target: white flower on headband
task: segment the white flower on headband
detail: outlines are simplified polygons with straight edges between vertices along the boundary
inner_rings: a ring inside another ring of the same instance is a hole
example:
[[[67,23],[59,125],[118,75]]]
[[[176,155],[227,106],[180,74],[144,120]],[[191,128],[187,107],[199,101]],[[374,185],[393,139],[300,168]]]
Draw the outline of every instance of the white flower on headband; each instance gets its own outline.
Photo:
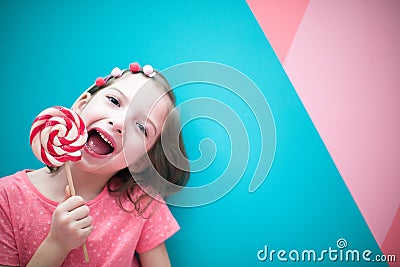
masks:
[[[145,75],[149,77],[154,77],[155,73],[153,67],[150,65],[146,65],[144,66],[143,66],[142,70]]]
[[[115,78],[117,78],[121,76],[122,75],[122,71],[117,67],[116,67],[111,71],[111,75]]]

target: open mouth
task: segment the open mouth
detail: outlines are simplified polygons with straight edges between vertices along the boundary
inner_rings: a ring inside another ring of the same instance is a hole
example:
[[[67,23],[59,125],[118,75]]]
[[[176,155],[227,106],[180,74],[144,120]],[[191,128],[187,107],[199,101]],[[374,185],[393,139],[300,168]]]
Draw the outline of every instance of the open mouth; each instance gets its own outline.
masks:
[[[114,147],[110,141],[100,132],[94,129],[90,131],[89,130],[87,144],[85,145],[89,148],[88,149],[95,153],[99,155],[106,155],[110,154],[114,151]]]

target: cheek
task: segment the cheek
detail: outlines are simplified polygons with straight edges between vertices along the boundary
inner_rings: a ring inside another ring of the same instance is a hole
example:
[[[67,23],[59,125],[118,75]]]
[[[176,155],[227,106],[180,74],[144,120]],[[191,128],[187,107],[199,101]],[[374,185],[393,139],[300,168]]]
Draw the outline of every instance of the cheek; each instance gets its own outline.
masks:
[[[100,99],[97,97],[92,99],[81,109],[81,111],[79,114],[85,122],[88,121],[92,121],[95,117],[99,117],[104,110],[104,106],[101,103]]]
[[[90,124],[94,119],[94,115],[91,109],[87,108],[89,109],[83,109],[79,114],[80,116],[83,120],[86,126]]]
[[[137,137],[136,138],[132,138],[129,140],[125,140],[122,153],[123,152],[125,160],[128,165],[128,166],[133,164],[143,157],[147,151],[144,141]]]

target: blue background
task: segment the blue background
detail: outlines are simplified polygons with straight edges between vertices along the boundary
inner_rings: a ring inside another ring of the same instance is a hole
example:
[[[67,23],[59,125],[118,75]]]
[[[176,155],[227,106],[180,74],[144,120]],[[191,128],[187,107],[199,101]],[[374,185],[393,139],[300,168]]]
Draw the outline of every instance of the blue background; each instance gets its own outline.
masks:
[[[170,207],[181,226],[181,230],[167,242],[168,249],[173,266],[270,266],[291,264],[275,261],[261,262],[257,260],[257,251],[267,245],[271,249],[300,250],[308,249],[321,250],[336,247],[336,240],[345,237],[351,249],[370,249],[376,254],[381,253],[374,239],[319,136],[272,49],[253,16],[245,1],[118,1],[20,1],[0,2],[0,43],[2,102],[1,109],[3,122],[0,135],[2,149],[0,175],[4,176],[22,169],[36,168],[41,166],[32,153],[29,144],[29,131],[32,120],[44,108],[56,105],[71,106],[75,99],[100,76],[106,75],[115,66],[126,67],[133,61],[151,64],[160,70],[179,63],[201,60],[219,62],[235,68],[249,76],[259,87],[268,101],[275,120],[277,144],[274,162],[266,180],[256,192],[249,194],[248,189],[252,173],[248,172],[233,190],[219,200],[204,206],[195,208]],[[194,135],[208,136],[207,128],[200,122],[189,125],[185,130],[186,144],[196,146]],[[330,266],[365,266],[365,263],[324,262],[313,265]],[[296,266],[310,266],[307,262],[291,263]],[[188,149],[194,158],[197,150]],[[197,86],[193,86],[193,90],[202,90]],[[217,159],[216,164],[225,165]],[[211,97],[218,99],[218,94]]]

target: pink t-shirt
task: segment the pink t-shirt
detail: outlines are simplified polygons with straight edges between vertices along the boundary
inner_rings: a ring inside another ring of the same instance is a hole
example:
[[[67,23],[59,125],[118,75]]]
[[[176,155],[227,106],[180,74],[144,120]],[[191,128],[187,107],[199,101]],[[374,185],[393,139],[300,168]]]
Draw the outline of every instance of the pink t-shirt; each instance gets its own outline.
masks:
[[[84,263],[84,257],[81,247],[71,251],[66,258],[62,266],[134,266],[134,251],[140,253],[148,251],[162,243],[179,230],[179,226],[165,203],[153,200],[148,209],[154,212],[150,217],[140,216],[134,213],[128,213],[122,210],[117,204],[114,197],[108,193],[106,187],[96,198],[86,203],[90,208],[90,215],[92,216],[94,229],[86,242],[89,258],[89,263]],[[0,265],[26,266],[37,249],[49,232],[53,213],[58,203],[47,198],[40,193],[30,181],[25,170],[0,179]]]

